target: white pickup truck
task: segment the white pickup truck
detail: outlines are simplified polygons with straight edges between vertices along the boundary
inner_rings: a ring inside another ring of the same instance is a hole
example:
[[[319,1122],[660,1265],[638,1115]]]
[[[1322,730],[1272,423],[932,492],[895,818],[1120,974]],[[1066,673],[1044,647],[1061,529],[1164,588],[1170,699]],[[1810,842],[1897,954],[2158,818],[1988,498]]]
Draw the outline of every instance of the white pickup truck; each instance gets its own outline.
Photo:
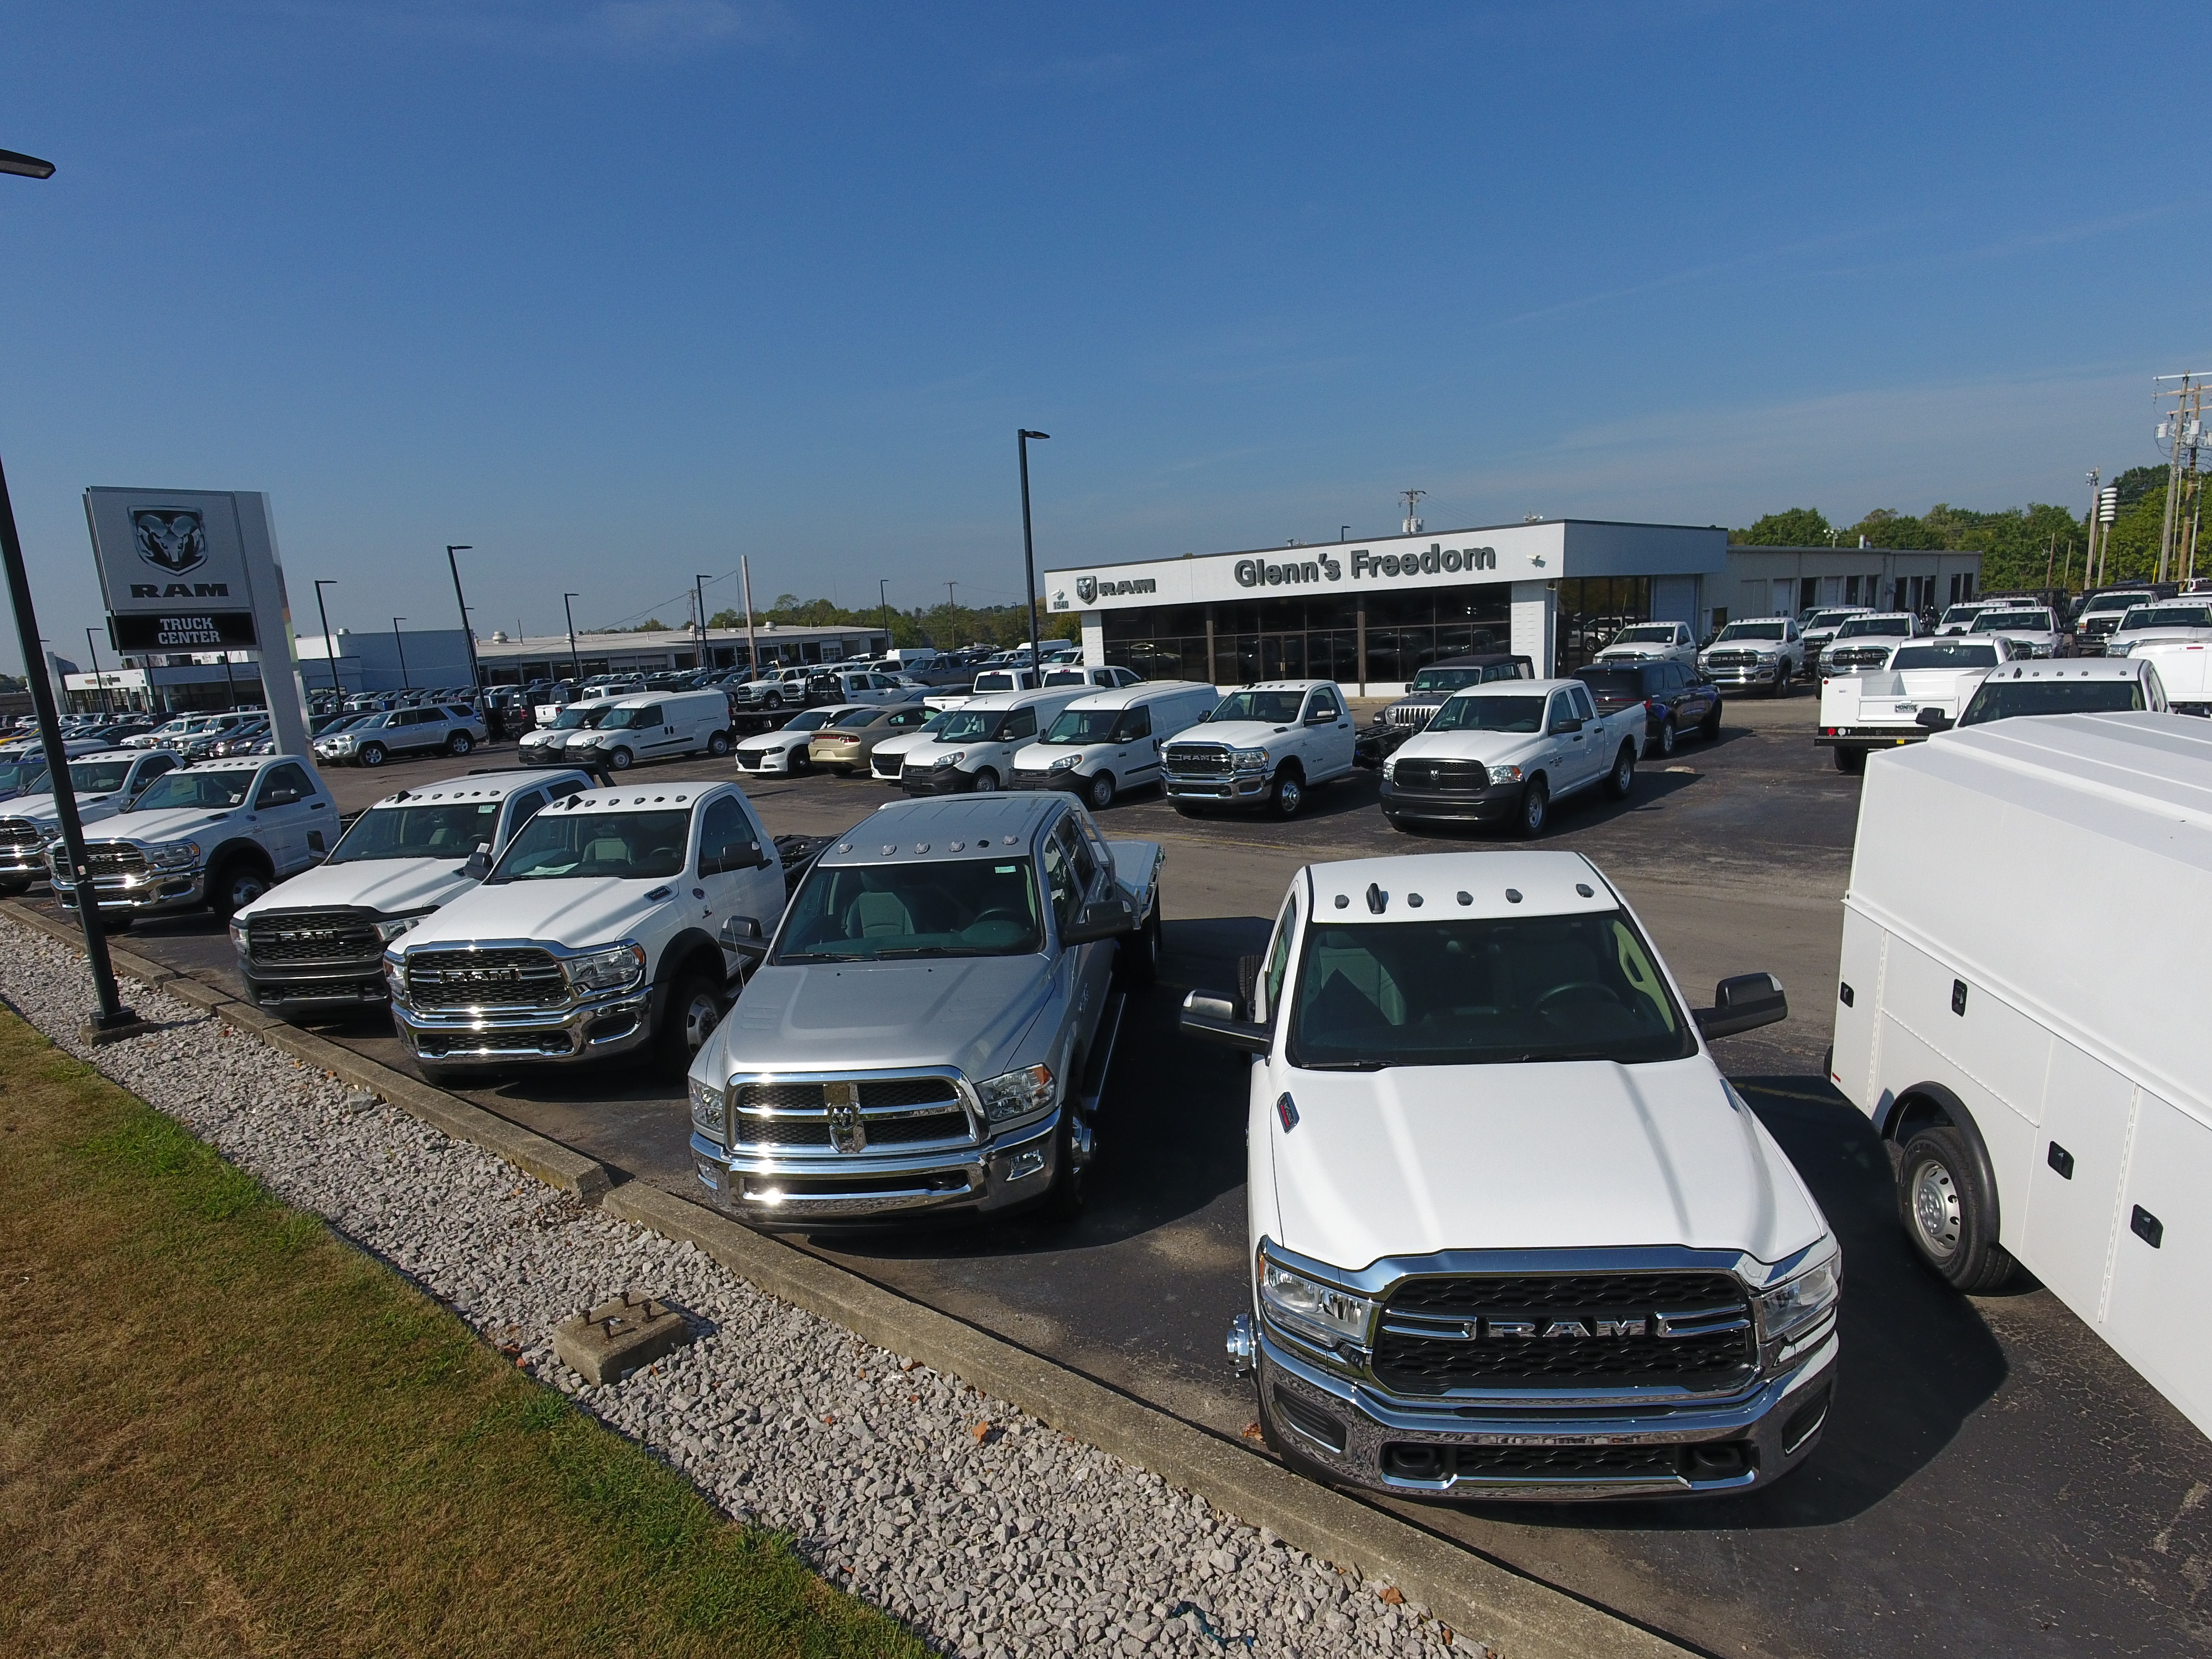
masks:
[[[1264,809],[1284,819],[1297,815],[1311,787],[1352,774],[1357,739],[1347,701],[1337,683],[1323,680],[1279,680],[1248,686],[1224,696],[1204,722],[1171,737],[1163,750],[1166,794],[1179,813],[1191,817],[1211,806]]]
[[[1259,1421],[1270,1444],[1291,1466],[1329,1480],[1407,1496],[1546,1500],[1723,1494],[1771,1484],[1812,1454],[1832,1400],[1842,1271],[1838,1243],[1802,1179],[1717,1067],[1707,1041],[1787,1018],[1782,987],[1763,972],[1722,981],[1711,1009],[1692,1011],[1626,902],[1588,860],[1571,853],[1477,851],[1313,865],[1296,874],[1245,1006],[1204,991],[1185,1000],[1184,1031],[1249,1053],[1246,1130],[1251,1310],[1231,1324],[1230,1355],[1257,1376]]]
[[[2014,655],[2011,642],[2002,635],[1944,635],[1894,645],[1882,667],[1823,676],[1817,746],[1830,749],[1838,770],[1862,772],[1869,751],[1923,740],[1932,732],[1954,725],[1987,673]]]
[[[1616,800],[1630,794],[1649,720],[1644,704],[1634,702],[1611,714],[1600,713],[1582,680],[1498,681],[1467,689],[1446,699],[1427,726],[1404,743],[1384,762],[1380,806],[1394,827],[1413,821],[1510,822],[1524,836],[1537,836],[1547,827],[1552,803],[1585,790],[1601,787]]]
[[[679,1076],[719,1021],[747,957],[740,946],[773,927],[784,908],[786,884],[776,850],[738,786],[669,780],[579,793],[538,813],[509,844],[479,885],[462,894],[390,945],[382,959],[396,1025],[425,1075],[436,1079],[467,1068],[569,1063],[649,1048],[666,1075]]]
[[[125,749],[71,755],[68,765],[81,823],[89,824],[118,816],[149,782],[178,765],[177,756],[165,750],[137,750]],[[0,896],[13,896],[27,890],[33,880],[47,875],[47,846],[60,833],[58,811],[40,760],[36,787],[0,805]]]
[[[2136,606],[2125,612],[2118,627],[2106,637],[2107,654],[2138,658],[2155,663],[2171,708],[2179,712],[2199,715],[2212,714],[2212,596],[2189,592],[2169,601]]]

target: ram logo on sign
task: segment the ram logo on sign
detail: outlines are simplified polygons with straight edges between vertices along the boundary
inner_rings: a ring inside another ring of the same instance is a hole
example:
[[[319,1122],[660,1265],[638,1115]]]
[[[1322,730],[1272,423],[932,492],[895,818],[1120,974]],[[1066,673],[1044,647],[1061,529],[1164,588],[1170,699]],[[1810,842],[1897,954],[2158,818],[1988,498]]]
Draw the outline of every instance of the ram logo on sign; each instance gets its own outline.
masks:
[[[1091,574],[1077,577],[1074,584],[1078,599],[1087,606],[1101,597],[1113,598],[1153,593],[1158,592],[1157,580],[1151,578],[1102,580]]]
[[[140,559],[173,575],[183,575],[205,563],[208,553],[206,530],[201,513],[194,508],[140,508],[131,513],[134,542]]]

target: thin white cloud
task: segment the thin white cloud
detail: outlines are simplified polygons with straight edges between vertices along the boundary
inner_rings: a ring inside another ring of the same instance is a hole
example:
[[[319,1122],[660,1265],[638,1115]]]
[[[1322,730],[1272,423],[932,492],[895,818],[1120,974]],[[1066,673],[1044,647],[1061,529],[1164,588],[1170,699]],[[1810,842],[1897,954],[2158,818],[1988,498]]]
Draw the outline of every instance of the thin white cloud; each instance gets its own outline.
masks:
[[[682,58],[787,38],[795,27],[783,0],[560,0],[550,4],[524,3],[522,0],[443,0],[443,3],[421,3],[419,0],[274,0],[271,10],[386,36],[463,41],[490,50],[599,57]]]

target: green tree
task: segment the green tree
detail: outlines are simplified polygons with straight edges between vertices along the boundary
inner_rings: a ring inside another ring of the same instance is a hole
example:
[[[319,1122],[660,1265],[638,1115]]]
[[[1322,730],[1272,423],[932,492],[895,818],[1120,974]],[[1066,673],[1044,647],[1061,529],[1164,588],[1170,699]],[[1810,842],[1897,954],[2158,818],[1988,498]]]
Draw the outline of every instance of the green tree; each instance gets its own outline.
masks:
[[[1832,528],[1825,515],[1814,507],[1795,507],[1762,516],[1747,529],[1730,532],[1730,542],[1760,546],[1812,547],[1829,544]]]

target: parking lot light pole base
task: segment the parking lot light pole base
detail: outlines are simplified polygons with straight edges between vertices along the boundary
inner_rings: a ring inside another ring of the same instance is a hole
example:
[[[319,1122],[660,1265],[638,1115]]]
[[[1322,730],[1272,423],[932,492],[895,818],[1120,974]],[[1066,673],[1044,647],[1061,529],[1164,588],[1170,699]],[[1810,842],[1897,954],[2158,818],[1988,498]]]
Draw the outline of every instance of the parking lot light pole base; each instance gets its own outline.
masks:
[[[155,1030],[152,1024],[140,1018],[129,1006],[119,1006],[112,1014],[95,1013],[88,1018],[81,1032],[84,1040],[96,1046],[123,1041]]]

